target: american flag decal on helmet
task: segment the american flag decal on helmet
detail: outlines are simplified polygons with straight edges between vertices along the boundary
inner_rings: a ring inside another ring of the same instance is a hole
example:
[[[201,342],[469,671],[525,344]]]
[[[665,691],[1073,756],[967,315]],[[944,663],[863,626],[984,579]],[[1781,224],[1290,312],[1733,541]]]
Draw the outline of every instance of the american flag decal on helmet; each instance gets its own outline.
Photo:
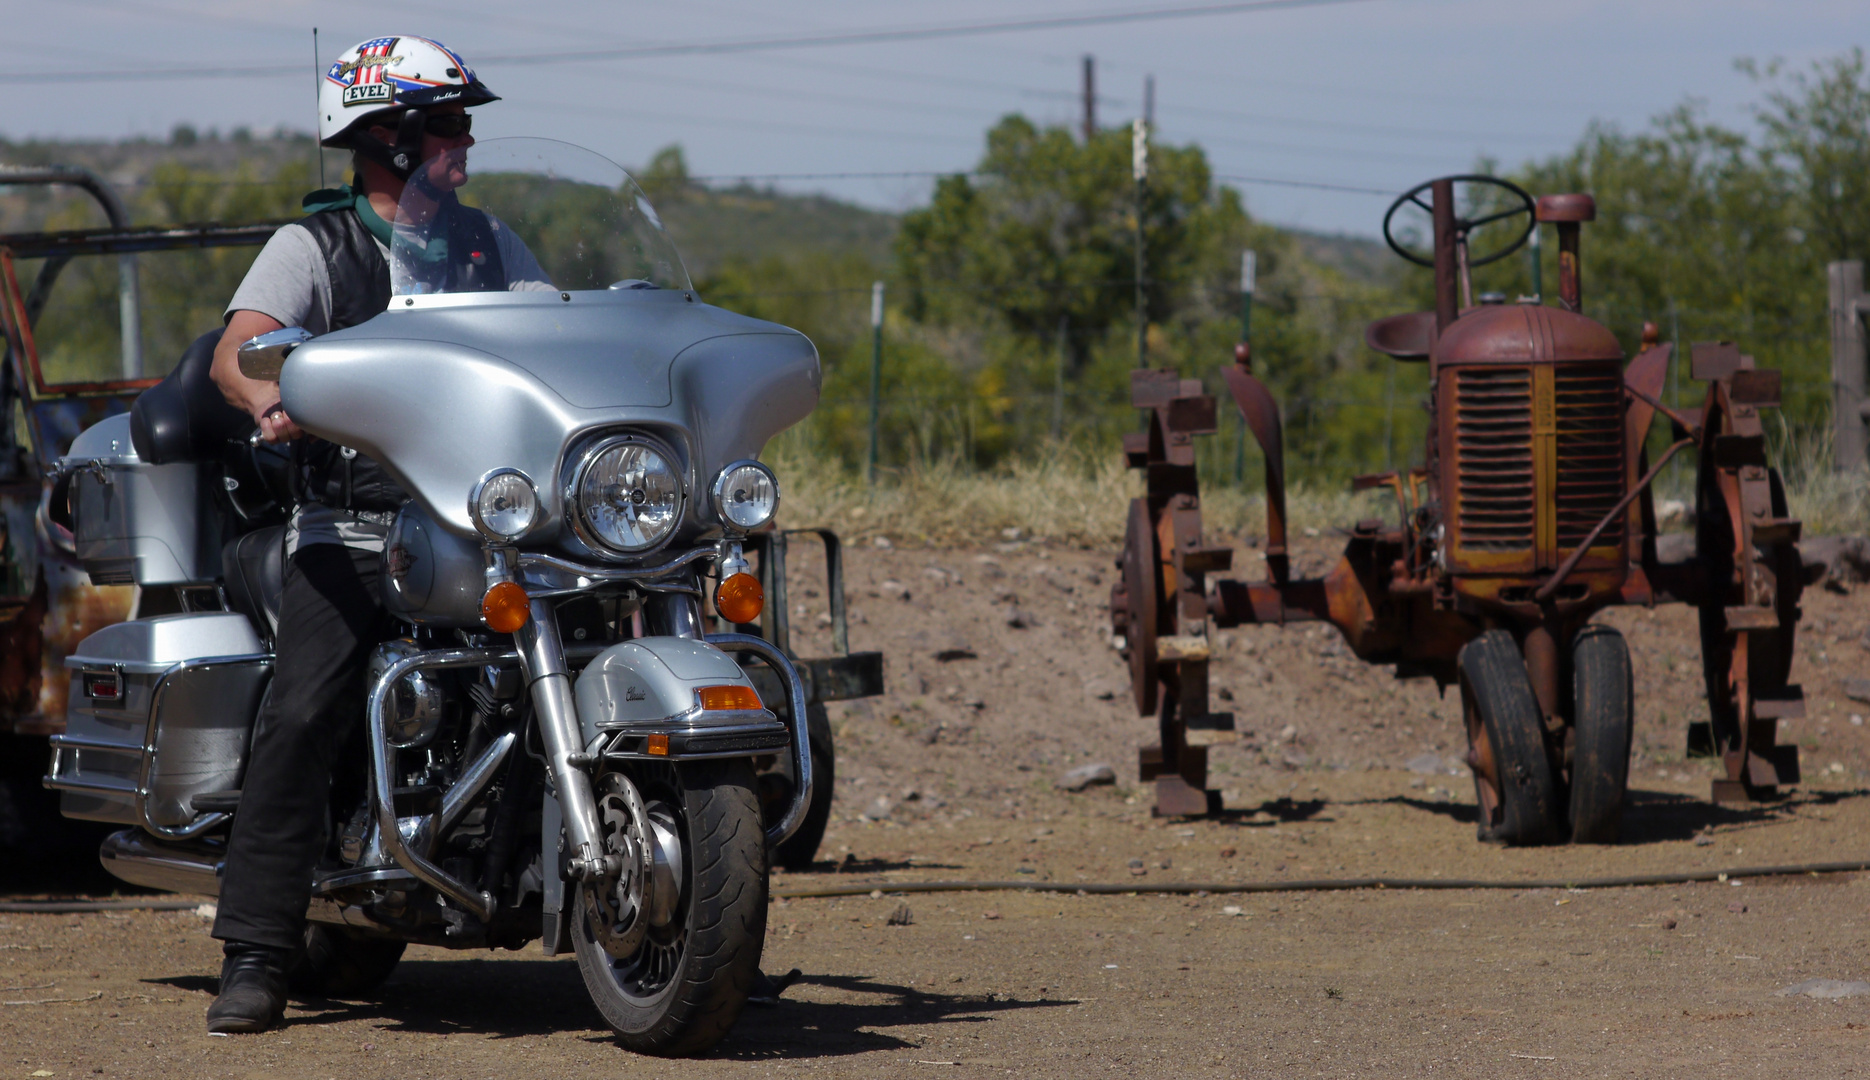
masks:
[[[391,55],[400,38],[384,37],[365,42],[358,47],[356,60],[338,62],[327,74],[327,78],[345,87],[342,97],[344,107],[389,104],[394,102],[395,85],[385,78],[384,67],[402,58]]]

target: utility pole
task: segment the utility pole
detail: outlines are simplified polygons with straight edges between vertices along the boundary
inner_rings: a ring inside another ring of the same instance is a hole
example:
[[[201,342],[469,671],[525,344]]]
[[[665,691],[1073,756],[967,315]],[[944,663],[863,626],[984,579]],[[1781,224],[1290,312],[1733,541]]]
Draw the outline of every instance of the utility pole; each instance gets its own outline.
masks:
[[[1865,421],[1870,420],[1870,404],[1866,400],[1866,356],[1865,315],[1870,313],[1870,298],[1864,293],[1864,263],[1856,260],[1835,262],[1828,264],[1830,325],[1832,346],[1832,383],[1834,402],[1834,470],[1840,472],[1862,471],[1866,466],[1866,447],[1870,440]]]
[[[878,460],[878,445],[880,398],[880,379],[882,352],[882,332],[884,305],[884,283],[880,280],[873,282],[871,300],[871,323],[873,331],[873,355],[871,375],[868,453],[866,471],[866,484],[873,484]]]
[[[1154,117],[1155,107],[1155,83],[1153,75],[1148,73],[1145,77],[1144,94],[1144,119],[1147,126],[1153,130],[1155,121]]]
[[[1248,249],[1242,252],[1240,285],[1241,299],[1241,322],[1240,343],[1250,349],[1250,325],[1252,302],[1256,291],[1257,257],[1255,250]],[[1244,484],[1246,427],[1245,416],[1236,409],[1238,421],[1234,467],[1234,477],[1236,485]]]
[[[1145,227],[1144,220],[1148,164],[1148,128],[1144,118],[1138,117],[1133,122],[1134,237],[1135,309],[1137,344],[1137,368],[1148,367],[1145,274]]]
[[[1093,141],[1097,130],[1096,117],[1096,97],[1095,93],[1094,56],[1085,54],[1082,63],[1082,77],[1083,139],[1087,145]]]

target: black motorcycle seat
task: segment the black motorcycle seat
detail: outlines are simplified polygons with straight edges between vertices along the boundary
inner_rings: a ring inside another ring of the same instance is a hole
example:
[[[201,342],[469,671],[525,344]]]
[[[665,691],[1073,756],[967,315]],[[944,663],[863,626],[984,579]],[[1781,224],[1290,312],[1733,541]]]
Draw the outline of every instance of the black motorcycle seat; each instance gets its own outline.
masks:
[[[200,336],[187,348],[173,370],[163,380],[138,396],[131,408],[131,440],[140,459],[147,464],[219,461],[229,443],[245,439],[255,426],[250,416],[227,402],[211,377],[214,351],[224,332],[216,329]]]
[[[232,540],[223,548],[223,572],[228,603],[231,609],[247,616],[262,639],[270,641],[276,636],[284,584],[285,548],[285,526],[281,525],[254,530]]]

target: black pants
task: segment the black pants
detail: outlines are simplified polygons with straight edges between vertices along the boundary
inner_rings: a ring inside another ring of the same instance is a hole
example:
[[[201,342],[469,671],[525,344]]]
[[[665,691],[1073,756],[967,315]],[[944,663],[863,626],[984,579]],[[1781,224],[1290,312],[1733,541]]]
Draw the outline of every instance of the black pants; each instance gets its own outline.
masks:
[[[378,590],[379,554],[332,544],[303,546],[287,562],[276,644],[277,661],[269,698],[258,719],[229,845],[213,936],[220,939],[296,950],[302,943],[313,870],[327,844],[334,765],[348,742],[354,750],[362,745],[354,736],[364,714],[364,673],[369,651],[390,632]]]

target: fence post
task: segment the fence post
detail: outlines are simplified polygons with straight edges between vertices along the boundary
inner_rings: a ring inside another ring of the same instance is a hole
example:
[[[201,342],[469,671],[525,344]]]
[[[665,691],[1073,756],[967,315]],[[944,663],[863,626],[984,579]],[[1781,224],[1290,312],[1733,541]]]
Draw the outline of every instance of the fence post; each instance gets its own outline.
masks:
[[[1253,249],[1242,251],[1240,284],[1241,304],[1241,321],[1240,342],[1250,347],[1250,334],[1252,303],[1256,290],[1257,268],[1257,256]],[[1244,414],[1236,408],[1229,411],[1235,415],[1237,423],[1234,463],[1234,482],[1237,487],[1244,484],[1246,425]]]
[[[1828,265],[1830,322],[1832,347],[1832,376],[1834,423],[1834,470],[1841,472],[1860,470],[1866,466],[1867,436],[1865,382],[1866,357],[1864,315],[1870,308],[1864,293],[1864,265],[1861,260],[1833,262]]]
[[[1056,336],[1055,363],[1051,427],[1052,439],[1056,443],[1062,440],[1063,416],[1064,378],[1066,362],[1068,323],[1068,316],[1061,315]]]
[[[870,387],[870,405],[868,450],[866,470],[866,484],[873,483],[878,460],[878,440],[880,397],[880,377],[882,353],[882,333],[884,302],[884,283],[879,279],[873,283],[871,302],[871,324],[873,331],[873,354]]]

